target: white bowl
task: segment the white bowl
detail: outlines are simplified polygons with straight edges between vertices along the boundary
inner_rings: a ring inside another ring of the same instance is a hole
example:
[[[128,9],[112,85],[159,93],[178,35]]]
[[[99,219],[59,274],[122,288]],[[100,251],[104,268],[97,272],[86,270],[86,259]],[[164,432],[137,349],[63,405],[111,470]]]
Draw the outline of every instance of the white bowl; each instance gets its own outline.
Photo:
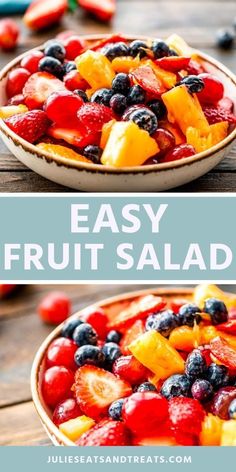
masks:
[[[133,167],[127,167],[116,169],[112,167],[78,162],[65,158],[56,158],[24,140],[7,127],[2,119],[0,119],[0,131],[3,141],[15,157],[32,170],[44,177],[59,184],[78,190],[94,192],[140,192],[163,191],[185,184],[203,175],[219,164],[232,148],[236,135],[236,128],[220,143],[206,151],[184,159],[166,163]],[[218,61],[203,53],[195,51],[205,66],[206,70],[216,75],[223,81],[225,88],[225,94],[231,98],[236,109],[236,76]],[[4,105],[6,101],[6,96],[5,92],[7,76],[10,70],[18,66],[21,60],[29,51],[10,62],[0,73],[0,105]],[[107,35],[92,35],[83,37],[90,41],[104,38]],[[135,38],[127,36],[130,41]]]

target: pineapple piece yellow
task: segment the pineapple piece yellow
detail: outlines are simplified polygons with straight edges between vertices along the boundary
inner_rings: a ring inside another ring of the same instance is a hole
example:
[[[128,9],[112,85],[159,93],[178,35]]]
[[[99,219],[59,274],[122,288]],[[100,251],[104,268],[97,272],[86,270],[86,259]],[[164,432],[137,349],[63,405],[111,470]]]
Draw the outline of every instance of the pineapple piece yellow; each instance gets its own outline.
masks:
[[[199,308],[203,309],[205,300],[209,298],[217,298],[223,301],[228,309],[236,307],[236,297],[232,295],[232,296],[229,295],[225,293],[219,288],[216,285],[212,284],[201,284],[195,287],[193,298],[194,298],[194,302],[199,306]]]
[[[59,425],[59,430],[69,438],[70,440],[75,441],[84,433],[88,431],[90,429],[95,425],[95,421],[87,416],[84,415],[67,421]]]
[[[222,430],[221,441],[220,445],[223,446],[236,446],[236,420],[230,420],[228,421],[224,421],[223,424]]]
[[[5,119],[9,118],[17,114],[21,114],[27,112],[28,110],[28,108],[23,104],[19,104],[21,105],[9,105],[1,107],[0,108],[0,118]]]
[[[190,56],[193,54],[193,50],[187,43],[183,38],[176,34],[172,34],[166,39],[166,43],[170,48],[174,50],[181,56]]]
[[[218,446],[220,445],[222,432],[223,420],[218,417],[213,415],[209,413],[210,414],[206,415],[204,420],[202,424],[202,429],[200,435],[200,445],[205,446]]]
[[[101,159],[102,164],[112,166],[118,168],[126,166],[129,167],[142,165],[148,158],[158,153],[159,148],[155,140],[146,131],[139,128],[138,125],[131,121],[127,122],[117,122],[113,125]]]
[[[115,73],[113,69],[109,60],[102,54],[96,51],[88,50],[76,58],[75,62],[78,70],[83,78],[87,81],[92,89],[95,90],[102,88],[110,88],[112,84],[112,81],[115,76]]]
[[[116,57],[112,62],[112,67],[115,72],[118,73],[122,72],[123,73],[128,73],[133,70],[140,66],[140,59],[138,55],[136,58],[134,58],[130,56],[123,56],[121,57]]]
[[[136,359],[155,374],[157,382],[157,378],[161,379],[165,379],[174,374],[180,373],[184,373],[184,360],[180,355],[171,345],[168,340],[155,330],[151,330],[146,332],[131,343],[128,347],[131,352]]]
[[[227,136],[228,128],[228,122],[221,122],[209,126],[210,129],[206,132],[204,131],[202,132],[196,128],[190,127],[187,130],[186,135],[186,139],[188,144],[192,145],[197,153],[202,152],[209,149],[223,140]]]

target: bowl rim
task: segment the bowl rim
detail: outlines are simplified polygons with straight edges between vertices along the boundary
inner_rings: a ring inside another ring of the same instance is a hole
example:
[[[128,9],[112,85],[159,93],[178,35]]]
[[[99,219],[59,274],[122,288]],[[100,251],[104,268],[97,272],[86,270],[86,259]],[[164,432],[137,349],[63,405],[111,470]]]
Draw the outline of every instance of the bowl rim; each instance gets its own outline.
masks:
[[[51,342],[58,337],[64,324],[62,323],[54,329],[52,331],[41,344],[36,353],[32,364],[30,380],[32,399],[38,415],[46,431],[54,436],[59,443],[68,446],[75,446],[75,443],[66,437],[52,421],[46,411],[41,401],[39,393],[38,381],[41,365],[46,351]],[[158,287],[150,288],[132,291],[106,298],[93,304],[84,307],[73,314],[67,319],[78,317],[82,311],[95,305],[102,307],[108,306],[114,303],[133,299],[145,295],[152,294],[160,296],[181,297],[193,295],[194,287]]]
[[[226,138],[216,145],[207,150],[189,157],[170,162],[130,167],[115,168],[107,165],[92,164],[58,156],[54,156],[46,151],[42,151],[34,145],[21,138],[8,127],[0,117],[0,130],[7,138],[12,140],[16,146],[21,146],[25,151],[35,155],[39,158],[44,159],[50,163],[54,162],[58,165],[67,167],[69,169],[76,169],[79,171],[84,170],[92,173],[111,174],[145,174],[170,170],[183,167],[210,157],[217,152],[222,150],[233,142],[236,137],[236,126]],[[236,75],[225,66],[217,60],[206,54],[196,49],[192,49],[193,53],[197,55],[199,58],[213,66],[221,72],[236,86]],[[45,43],[29,50],[18,56],[11,61],[4,67],[0,73],[0,82],[5,79],[8,73],[27,55],[34,50],[42,50]],[[111,35],[109,34],[79,35],[88,41],[95,41],[107,38]],[[123,34],[123,37],[130,41],[135,39],[150,40],[151,38],[145,35],[131,35]]]

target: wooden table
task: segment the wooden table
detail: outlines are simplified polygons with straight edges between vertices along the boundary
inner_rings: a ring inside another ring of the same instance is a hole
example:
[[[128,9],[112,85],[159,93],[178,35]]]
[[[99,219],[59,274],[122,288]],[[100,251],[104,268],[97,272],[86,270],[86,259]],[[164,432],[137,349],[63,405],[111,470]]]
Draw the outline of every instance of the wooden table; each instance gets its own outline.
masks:
[[[78,10],[74,15],[67,15],[60,26],[48,32],[36,35],[28,32],[22,25],[20,18],[18,19],[22,32],[22,39],[21,44],[16,52],[6,54],[0,53],[0,68],[9,62],[12,58],[28,49],[36,46],[53,36],[63,29],[71,29],[82,33],[105,33],[113,31],[118,31],[131,34],[147,34],[158,37],[165,37],[174,31],[182,36],[193,46],[199,48],[217,58],[236,72],[236,49],[230,52],[222,52],[215,47],[215,32],[220,27],[227,27],[231,24],[236,12],[234,0],[122,0],[118,0],[118,10],[112,24],[108,26],[97,22]],[[45,179],[32,172],[14,158],[4,145],[0,143],[0,192],[53,192],[57,191],[68,192],[69,190]],[[226,192],[235,191],[236,187],[236,149],[234,149],[220,165],[206,175],[194,182],[177,189],[177,191],[193,191],[197,192],[204,191],[213,191],[217,190]]]

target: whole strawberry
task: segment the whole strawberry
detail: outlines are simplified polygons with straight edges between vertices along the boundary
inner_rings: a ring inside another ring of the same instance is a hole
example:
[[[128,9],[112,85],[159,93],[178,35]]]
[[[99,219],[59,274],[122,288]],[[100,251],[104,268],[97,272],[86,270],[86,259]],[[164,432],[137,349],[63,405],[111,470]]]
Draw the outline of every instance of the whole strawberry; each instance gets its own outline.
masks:
[[[77,442],[77,445],[82,446],[126,446],[130,444],[128,431],[122,422],[118,421],[108,420],[103,420],[94,427],[87,432],[83,434]]]
[[[169,415],[171,427],[174,432],[177,436],[180,434],[193,436],[198,437],[201,431],[201,425],[204,418],[205,414],[204,410],[201,404],[196,400],[191,398],[183,397],[173,397],[169,402]]]
[[[39,139],[46,131],[50,123],[45,112],[41,110],[34,110],[21,114],[15,115],[5,120],[5,122],[9,128],[19,136],[29,142],[33,143]]]

